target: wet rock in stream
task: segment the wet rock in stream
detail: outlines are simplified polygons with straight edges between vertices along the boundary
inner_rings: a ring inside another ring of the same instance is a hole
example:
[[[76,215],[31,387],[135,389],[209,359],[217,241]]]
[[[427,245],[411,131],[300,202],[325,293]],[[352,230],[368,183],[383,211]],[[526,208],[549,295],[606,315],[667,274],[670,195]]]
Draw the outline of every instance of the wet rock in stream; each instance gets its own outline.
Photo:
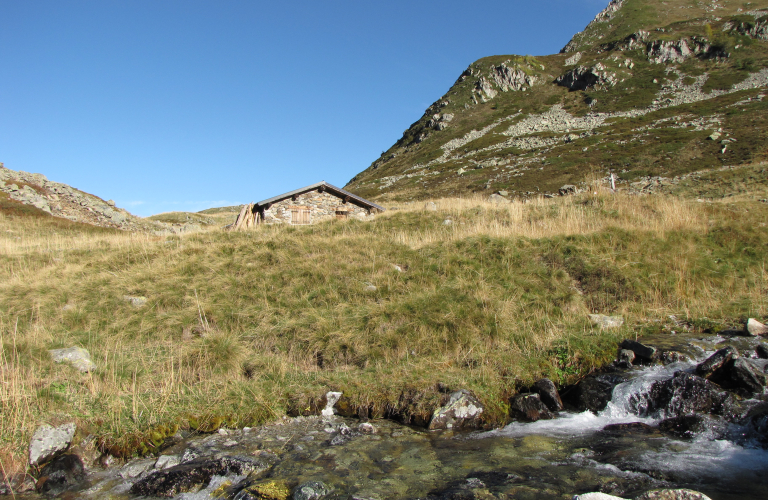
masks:
[[[85,469],[81,459],[77,455],[67,454],[56,458],[46,465],[41,471],[40,477],[37,484],[37,489],[41,492],[48,495],[57,495],[67,490],[81,482],[86,476]]]
[[[698,365],[695,372],[700,376],[707,377],[727,363],[732,360],[740,357],[737,349],[731,346],[728,346],[717,351],[703,362]]]
[[[740,358],[736,359],[732,359],[710,374],[709,379],[726,389],[731,390],[744,397],[749,397],[753,394],[758,393],[762,393],[763,388],[766,384],[766,376],[762,373],[745,358]]]
[[[649,415],[659,414],[669,417],[692,415],[698,413],[712,413],[722,415],[733,415],[738,404],[733,396],[720,389],[713,383],[703,378],[684,372],[678,372],[670,379],[654,383],[649,393],[647,400],[641,403],[647,405],[645,412]]]
[[[207,485],[213,476],[225,476],[229,474],[242,475],[266,471],[271,466],[264,461],[249,457],[236,457],[226,456],[215,459],[199,459],[162,470],[156,471],[134,483],[129,492],[135,494],[159,497],[172,497],[180,493],[195,490]]]
[[[597,413],[605,408],[612,397],[612,393],[615,386],[628,380],[627,376],[623,373],[619,372],[611,372],[587,377],[574,387],[567,392],[562,394],[565,401],[575,407],[580,411],[584,411],[588,410]]]
[[[534,383],[534,389],[539,395],[541,400],[551,412],[555,412],[562,411],[564,408],[563,403],[555,385],[549,378],[542,378]]]
[[[543,419],[550,419],[554,418],[545,404],[541,400],[539,394],[533,393],[516,394],[510,401],[510,413],[512,417],[529,422],[534,422]]]

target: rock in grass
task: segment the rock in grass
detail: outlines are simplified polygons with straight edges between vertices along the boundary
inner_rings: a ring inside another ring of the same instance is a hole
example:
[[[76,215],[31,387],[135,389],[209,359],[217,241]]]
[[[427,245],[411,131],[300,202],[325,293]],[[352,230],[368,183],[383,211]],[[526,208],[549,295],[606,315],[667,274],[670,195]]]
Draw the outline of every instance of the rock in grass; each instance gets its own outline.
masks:
[[[617,328],[622,326],[624,322],[624,318],[621,316],[610,316],[599,314],[589,314],[590,319],[594,325],[604,329],[608,329]]]
[[[29,449],[29,464],[32,466],[37,466],[49,460],[59,453],[62,452],[68,448],[75,434],[76,426],[74,423],[67,423],[56,428],[46,424],[39,427],[35,432],[30,442]]]
[[[563,403],[555,385],[549,378],[543,378],[535,382],[534,387],[536,391],[539,395],[541,400],[547,407],[550,411],[555,412],[563,410]]]
[[[92,361],[89,353],[86,349],[79,347],[73,347],[69,348],[48,350],[54,362],[59,363],[66,362],[68,363],[81,372],[85,373],[95,370],[95,365]]]
[[[364,288],[364,291],[371,293],[377,291],[377,287],[373,285],[369,285]]]
[[[437,205],[433,202],[427,202],[425,205],[425,210],[430,211],[437,211]]]
[[[627,349],[620,349],[617,358],[618,364],[623,368],[631,368],[634,361],[636,357],[634,351]]]
[[[768,335],[768,327],[764,324],[759,322],[753,318],[749,318],[746,324],[746,330],[749,335],[753,336],[757,336]]]
[[[639,358],[645,361],[650,361],[655,359],[657,351],[655,347],[645,345],[639,342],[628,339],[625,339],[621,344],[619,348],[633,351],[637,358]]]
[[[708,496],[696,491],[685,489],[660,489],[646,492],[634,499],[637,500],[711,500]]]
[[[447,404],[435,410],[428,426],[429,430],[470,428],[478,426],[480,420],[480,416],[484,410],[483,405],[468,391],[462,389],[451,394]]]
[[[127,295],[123,297],[124,300],[129,302],[135,307],[139,307],[143,305],[147,302],[147,298],[143,296],[129,296]]]
[[[717,351],[703,362],[698,365],[696,369],[696,373],[701,376],[706,377],[710,376],[715,371],[731,360],[739,358],[739,353],[737,349],[731,346],[728,346]]]
[[[510,402],[510,415],[523,421],[534,422],[543,419],[552,419],[554,417],[537,393],[524,393],[515,395]]]

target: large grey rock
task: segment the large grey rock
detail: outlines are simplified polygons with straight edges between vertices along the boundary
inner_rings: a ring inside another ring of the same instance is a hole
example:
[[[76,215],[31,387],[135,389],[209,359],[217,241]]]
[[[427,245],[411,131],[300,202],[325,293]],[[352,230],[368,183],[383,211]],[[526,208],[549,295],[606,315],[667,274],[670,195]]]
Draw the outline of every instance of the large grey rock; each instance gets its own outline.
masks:
[[[622,326],[624,322],[623,316],[610,316],[599,314],[589,314],[589,318],[594,325],[606,329],[618,328]]]
[[[73,347],[69,348],[48,350],[54,362],[59,363],[66,362],[68,363],[81,372],[86,373],[94,370],[96,367],[91,358],[89,353],[86,349],[79,347]]]
[[[749,397],[754,394],[761,394],[766,384],[766,377],[751,362],[744,358],[737,358],[729,361],[710,375],[708,379],[726,389],[731,390],[744,397]]]
[[[67,423],[57,427],[46,424],[40,426],[34,433],[29,446],[29,464],[32,466],[37,466],[49,460],[59,453],[65,451],[69,446],[75,434],[76,426],[74,423]]]
[[[768,326],[758,321],[753,318],[749,318],[746,324],[746,331],[752,336],[757,336],[768,335]]]
[[[685,489],[660,489],[646,492],[635,498],[635,500],[711,500],[708,496],[696,491]]]
[[[484,410],[483,405],[468,391],[462,389],[451,394],[447,404],[435,410],[429,424],[428,428],[432,430],[443,429],[457,429],[471,427],[475,427],[479,422],[480,416]]]

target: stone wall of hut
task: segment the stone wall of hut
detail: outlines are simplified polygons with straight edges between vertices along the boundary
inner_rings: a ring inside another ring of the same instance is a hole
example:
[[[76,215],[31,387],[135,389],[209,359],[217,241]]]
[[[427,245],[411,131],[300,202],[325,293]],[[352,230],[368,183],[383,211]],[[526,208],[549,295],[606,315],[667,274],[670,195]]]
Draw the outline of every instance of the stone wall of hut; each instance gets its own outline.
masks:
[[[315,190],[297,196],[295,200],[290,198],[275,203],[268,209],[264,211],[264,218],[262,222],[269,223],[281,223],[292,224],[294,215],[300,210],[307,209],[309,213],[309,223],[314,223],[324,220],[343,217],[340,212],[346,212],[346,217],[367,220],[373,217],[374,213],[369,213],[368,209],[360,207],[351,202],[344,204],[343,200],[325,191],[320,193]]]

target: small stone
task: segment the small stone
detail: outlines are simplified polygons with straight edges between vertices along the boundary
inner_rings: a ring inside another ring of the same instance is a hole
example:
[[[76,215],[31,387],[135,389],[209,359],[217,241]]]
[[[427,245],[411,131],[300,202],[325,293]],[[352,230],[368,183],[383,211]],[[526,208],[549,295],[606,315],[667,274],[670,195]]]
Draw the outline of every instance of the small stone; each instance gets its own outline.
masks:
[[[48,350],[54,362],[59,363],[66,362],[83,373],[91,372],[95,369],[95,365],[92,361],[89,353],[86,349],[79,347],[73,347],[69,348]]]
[[[365,434],[373,434],[377,433],[377,428],[372,424],[368,422],[364,422],[360,424],[359,423],[358,430],[361,432]]]
[[[577,186],[569,184],[567,184],[560,187],[559,192],[560,195],[563,196],[571,194],[575,194],[578,190]]]
[[[400,273],[404,272],[404,269],[400,266],[396,264],[392,264],[393,269]]]
[[[610,316],[599,314],[589,314],[590,319],[594,325],[604,329],[618,328],[622,326],[624,322],[623,316]]]
[[[32,466],[37,466],[49,460],[59,453],[68,448],[75,434],[76,426],[74,423],[67,423],[55,428],[46,424],[39,427],[35,432],[30,442],[29,449],[29,464]]]
[[[115,207],[115,201],[110,199],[105,203],[111,207]]]
[[[445,226],[449,226],[453,224],[453,221],[450,219],[446,219],[443,221],[443,225]]]
[[[509,195],[508,191],[504,190],[500,190],[496,193],[499,194],[500,196],[507,197]]]
[[[297,487],[293,494],[293,500],[318,500],[325,497],[331,493],[332,489],[322,482],[318,481],[309,481]]]
[[[633,350],[625,349],[620,349],[618,354],[617,359],[620,365],[625,368],[631,368],[636,356]]]
[[[363,289],[367,292],[375,292],[377,291],[377,287],[373,285],[368,285]]]
[[[758,321],[753,318],[749,318],[746,324],[746,331],[752,336],[759,336],[768,335],[768,326]]]
[[[437,205],[433,202],[430,201],[425,204],[425,210],[430,211],[437,211]]]

